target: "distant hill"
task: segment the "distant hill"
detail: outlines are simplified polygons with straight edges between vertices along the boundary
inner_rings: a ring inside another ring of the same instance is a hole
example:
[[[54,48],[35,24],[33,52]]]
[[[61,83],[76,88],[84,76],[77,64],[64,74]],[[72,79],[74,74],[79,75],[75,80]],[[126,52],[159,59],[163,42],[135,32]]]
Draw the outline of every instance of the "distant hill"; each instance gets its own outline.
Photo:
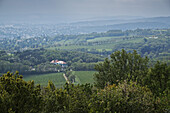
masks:
[[[170,17],[155,17],[151,18],[140,18],[136,19],[132,18],[124,19],[118,18],[107,20],[98,20],[88,21],[84,21],[70,24],[73,26],[79,26],[78,29],[74,29],[77,31],[82,32],[102,32],[114,29],[129,30],[127,29],[131,30],[139,28],[142,29],[155,29],[170,28]]]
[[[139,19],[139,21],[144,22],[155,22],[169,24],[170,26],[170,16],[168,17],[157,17],[151,18]]]
[[[117,18],[119,17],[115,17],[111,18],[111,17],[107,19],[108,18],[102,19],[90,20],[90,19],[87,21],[83,21],[72,23],[70,24],[72,25],[87,26],[97,26],[110,25],[119,24],[130,23],[145,22],[152,22],[163,23],[170,24],[170,16],[168,17],[159,17],[145,18],[139,17],[141,18],[137,17],[139,18],[135,17],[137,18],[133,17],[135,18],[124,17],[126,18],[121,17]]]
[[[106,17],[93,18],[89,19],[81,20],[74,20],[74,22],[70,19],[64,19],[59,17],[51,16],[46,15],[45,17],[43,16],[36,16],[34,15],[30,17],[26,15],[13,18],[11,17],[0,15],[0,39],[5,38],[3,39],[10,38],[14,38],[21,37],[25,38],[32,37],[52,36],[61,35],[74,35],[90,33],[95,32],[106,32],[109,30],[133,30],[138,28],[141,29],[159,29],[170,28],[170,16],[168,17],[158,17],[146,18],[142,17],[126,16]]]
[[[89,26],[83,28],[80,30],[88,32],[89,30],[89,32],[95,30],[98,32],[101,32],[115,29],[128,30],[134,30],[138,28],[143,29],[157,29],[170,28],[170,24],[163,23],[157,22],[135,22],[137,23],[132,23],[116,24],[112,25],[100,26],[93,26],[89,27]]]

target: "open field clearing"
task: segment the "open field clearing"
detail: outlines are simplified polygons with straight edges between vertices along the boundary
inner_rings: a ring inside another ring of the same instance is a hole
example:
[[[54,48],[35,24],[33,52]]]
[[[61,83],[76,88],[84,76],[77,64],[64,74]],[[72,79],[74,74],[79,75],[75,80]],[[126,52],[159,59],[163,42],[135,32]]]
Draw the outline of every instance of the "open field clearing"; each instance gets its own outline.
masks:
[[[87,42],[94,42],[101,41],[112,40],[112,39],[116,40],[117,39],[118,40],[124,38],[124,36],[118,37],[114,37],[116,36],[112,37],[99,37],[92,39],[87,40]]]
[[[123,44],[127,45],[125,44],[132,45],[130,44],[136,45],[140,43],[144,44],[142,43],[144,43],[144,38],[138,38],[126,40],[123,40],[120,36],[119,38],[117,37],[99,37],[101,38],[97,38],[88,40],[88,42],[94,43],[99,42],[99,43],[95,45],[96,44],[92,45],[70,45],[64,46],[64,45],[57,47],[51,47],[47,49],[53,49],[51,50],[58,48],[56,49],[66,50],[70,50],[85,49],[89,49],[87,50],[95,49],[99,51],[101,51],[103,49],[107,50],[105,51],[110,51],[115,48],[119,48],[120,45],[125,45]],[[101,40],[101,44],[100,42]],[[114,40],[111,40],[112,39]],[[107,42],[104,42],[105,41]]]
[[[73,74],[75,74],[76,78],[75,79],[76,84],[82,84],[89,83],[93,84],[94,83],[93,74],[97,71],[74,71]]]
[[[40,84],[42,86],[47,86],[49,80],[51,80],[54,84],[56,87],[62,87],[66,82],[63,76],[63,73],[49,73],[51,74],[46,74],[34,75],[30,75],[24,76],[24,80],[27,81],[34,80],[35,82],[35,84]]]

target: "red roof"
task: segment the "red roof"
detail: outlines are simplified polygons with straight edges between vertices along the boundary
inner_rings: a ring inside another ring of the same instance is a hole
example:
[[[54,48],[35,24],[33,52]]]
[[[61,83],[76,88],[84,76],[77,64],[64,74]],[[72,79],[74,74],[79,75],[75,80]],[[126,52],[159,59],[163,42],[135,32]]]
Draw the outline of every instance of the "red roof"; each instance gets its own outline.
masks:
[[[67,63],[63,61],[53,60],[52,59],[51,63],[64,64],[65,64]]]

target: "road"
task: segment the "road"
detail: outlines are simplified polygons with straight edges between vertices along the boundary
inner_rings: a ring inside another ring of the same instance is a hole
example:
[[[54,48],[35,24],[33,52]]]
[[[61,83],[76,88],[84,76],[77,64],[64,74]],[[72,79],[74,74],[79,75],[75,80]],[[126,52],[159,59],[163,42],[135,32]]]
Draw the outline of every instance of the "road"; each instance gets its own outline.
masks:
[[[64,72],[63,76],[68,84],[69,84],[69,81]]]

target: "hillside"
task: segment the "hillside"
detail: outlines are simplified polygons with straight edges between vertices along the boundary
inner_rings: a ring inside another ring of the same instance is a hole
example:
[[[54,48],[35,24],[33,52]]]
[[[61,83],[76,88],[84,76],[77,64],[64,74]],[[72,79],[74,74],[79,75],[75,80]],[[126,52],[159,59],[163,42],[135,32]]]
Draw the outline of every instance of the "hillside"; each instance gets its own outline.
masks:
[[[88,53],[78,52],[73,51],[57,50],[38,49],[33,49],[35,50],[28,50],[21,52],[8,53],[5,51],[0,51],[1,52],[0,57],[0,72],[3,73],[8,71],[15,72],[17,69],[21,74],[25,74],[27,75],[31,74],[40,73],[38,74],[45,73],[56,72],[65,70],[66,67],[64,67],[50,63],[53,60],[58,60],[65,61],[70,69],[79,70],[94,70],[94,66],[97,62],[102,61],[104,60],[102,56]]]
[[[5,39],[1,40],[0,45],[0,50],[7,50],[5,51],[1,51],[1,65],[10,65],[9,67],[14,67],[12,66],[15,62],[17,64],[16,67],[22,65],[19,70],[22,70],[24,64],[24,69],[30,70],[30,66],[39,66],[33,68],[43,67],[51,61],[56,59],[61,60],[68,62],[70,67],[77,70],[83,70],[79,67],[86,67],[85,70],[90,70],[89,68],[93,67],[94,64],[99,61],[102,61],[102,56],[106,57],[112,53],[117,50],[125,49],[129,52],[133,51],[134,49],[138,51],[142,56],[148,56],[153,61],[159,60],[164,61],[169,61],[170,43],[169,45],[170,39],[170,29],[137,29],[133,30],[128,30],[124,31],[120,30],[110,30],[106,32],[100,33],[96,33],[96,32],[88,34],[74,35],[57,35],[54,37],[37,37],[24,39],[24,38]],[[91,63],[87,67],[86,63]],[[8,71],[9,68],[6,70],[2,72]],[[43,68],[39,68],[40,70]],[[4,70],[3,68],[0,69]]]

